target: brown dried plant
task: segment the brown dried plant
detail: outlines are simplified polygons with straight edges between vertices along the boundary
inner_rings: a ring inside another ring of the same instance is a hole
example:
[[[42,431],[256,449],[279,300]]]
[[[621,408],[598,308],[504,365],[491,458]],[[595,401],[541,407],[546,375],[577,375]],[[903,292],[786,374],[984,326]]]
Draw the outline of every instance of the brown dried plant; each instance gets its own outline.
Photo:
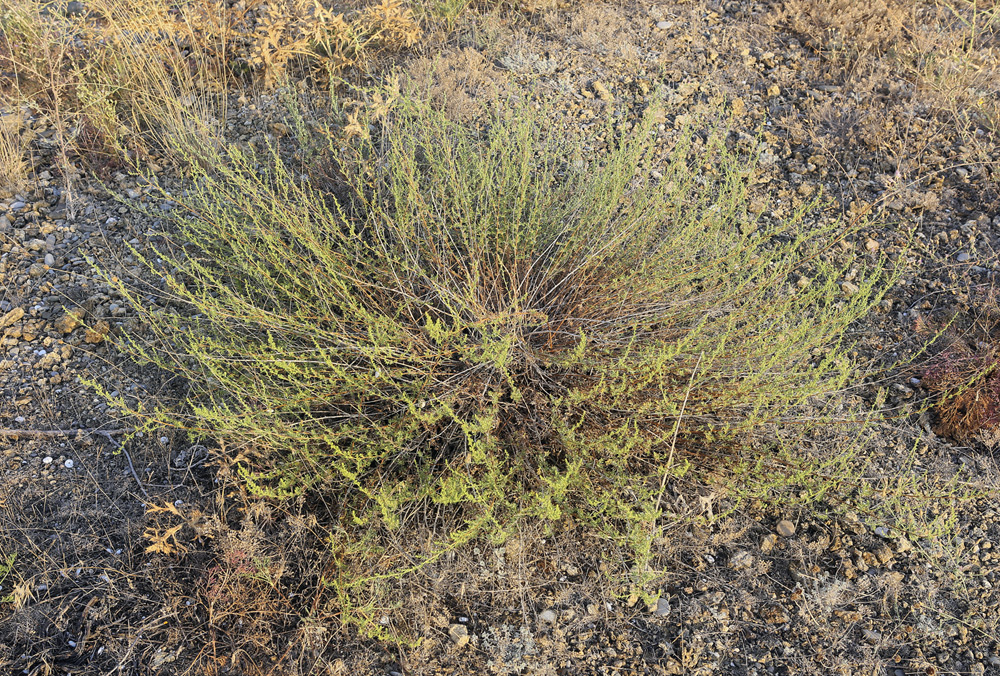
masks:
[[[86,16],[69,16],[46,9],[38,0],[15,0],[0,9],[0,61],[13,104],[26,104],[60,128],[59,142],[68,160],[143,159],[177,145],[162,140],[180,138],[182,147],[195,148],[212,143],[225,119],[225,93],[232,85],[254,80],[268,90],[288,78],[318,73],[328,81],[348,68],[363,64],[371,55],[414,45],[421,32],[408,7],[399,0],[389,0],[345,14],[332,11],[316,0],[253,0],[235,5],[217,0],[194,0],[180,4],[157,0],[132,3],[119,0],[92,0]]]
[[[18,192],[24,189],[28,182],[30,167],[25,154],[28,143],[28,136],[20,117],[15,115],[0,116],[0,191]]]
[[[1000,290],[995,286],[989,286],[974,292],[969,327],[961,333],[954,328],[943,334],[944,348],[933,357],[922,371],[923,385],[936,395],[937,433],[963,443],[978,441],[990,446],[1000,444],[1000,304]]]

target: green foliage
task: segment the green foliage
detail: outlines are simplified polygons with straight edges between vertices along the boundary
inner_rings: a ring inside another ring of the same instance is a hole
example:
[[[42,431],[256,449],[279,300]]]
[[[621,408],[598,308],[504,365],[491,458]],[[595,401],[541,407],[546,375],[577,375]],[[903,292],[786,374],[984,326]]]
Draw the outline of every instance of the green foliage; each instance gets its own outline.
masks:
[[[856,282],[860,290],[846,298],[837,285],[844,271],[831,263],[826,249],[846,232],[843,224],[805,225],[803,209],[781,224],[750,223],[745,192],[755,166],[727,150],[724,135],[685,134],[667,153],[650,115],[628,132],[606,129],[614,143],[584,171],[569,163],[575,147],[547,125],[546,112],[522,106],[494,109],[479,130],[459,126],[423,102],[404,96],[381,114],[360,121],[371,133],[328,149],[341,182],[326,187],[310,184],[280,158],[232,148],[206,164],[193,163],[193,186],[161,261],[143,260],[160,280],[166,311],[150,310],[135,287],[117,285],[156,336],[146,344],[130,338],[123,346],[138,358],[184,376],[188,387],[184,404],[144,413],[157,423],[221,437],[247,459],[240,471],[253,491],[279,500],[312,488],[336,497],[344,531],[330,540],[345,568],[332,579],[346,605],[365,609],[364,590],[417,569],[475,537],[501,541],[525,519],[581,524],[632,549],[639,579],[654,536],[664,480],[764,439],[787,420],[807,420],[811,396],[842,389],[852,373],[842,336],[846,327],[878,301],[886,280],[879,270]],[[386,563],[370,534],[397,532],[429,504],[449,527],[406,562]],[[792,283],[803,270],[813,281],[802,289]]]

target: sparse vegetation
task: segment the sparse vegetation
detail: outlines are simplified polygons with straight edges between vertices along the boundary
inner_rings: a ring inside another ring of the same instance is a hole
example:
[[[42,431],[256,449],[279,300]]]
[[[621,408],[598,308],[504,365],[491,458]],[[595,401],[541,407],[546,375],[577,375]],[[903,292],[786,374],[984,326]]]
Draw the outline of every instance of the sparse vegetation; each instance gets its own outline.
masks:
[[[724,147],[724,136],[684,136],[671,151],[672,160],[655,180],[642,167],[656,147],[652,115],[618,140],[591,172],[570,165],[575,148],[542,129],[542,115],[523,106],[495,108],[480,131],[468,130],[412,96],[398,93],[373,96],[386,104],[357,127],[362,130],[334,167],[342,183],[324,191],[302,182],[279,157],[222,152],[192,178],[201,188],[180,202],[187,213],[160,263],[147,262],[176,312],[148,314],[138,292],[119,282],[118,289],[157,337],[153,344],[126,339],[125,350],[187,379],[185,408],[129,409],[151,427],[170,426],[219,437],[248,460],[240,468],[253,493],[285,500],[308,488],[338,495],[344,536],[334,537],[342,561],[373,555],[359,545],[380,530],[397,531],[414,515],[431,508],[454,514],[456,524],[425,551],[377,577],[410,572],[460,543],[481,539],[502,543],[526,519],[580,522],[613,538],[634,539],[637,522],[654,522],[663,477],[681,474],[700,455],[726,456],[726,447],[747,447],[790,419],[806,420],[811,397],[838,391],[853,374],[841,333],[877,301],[885,278],[876,268],[845,294],[837,282],[846,272],[824,261],[823,251],[850,229],[837,221],[816,230],[802,227],[801,215],[765,228],[745,213],[748,170]],[[345,597],[370,580],[335,578]],[[811,284],[791,284],[807,266]]]

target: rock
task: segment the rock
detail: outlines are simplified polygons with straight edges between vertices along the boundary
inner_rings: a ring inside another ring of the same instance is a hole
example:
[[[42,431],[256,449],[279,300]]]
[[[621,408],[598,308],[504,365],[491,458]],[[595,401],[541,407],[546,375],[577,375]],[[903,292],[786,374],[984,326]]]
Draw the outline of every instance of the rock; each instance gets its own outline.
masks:
[[[41,239],[31,239],[25,246],[28,251],[41,251],[46,249],[46,242]]]
[[[880,246],[878,242],[873,239],[866,239],[865,246],[866,250],[870,252],[874,252],[878,250]]]
[[[669,29],[673,27],[673,22],[664,20],[665,21],[658,21],[656,24],[656,28],[661,30],[665,30]]]
[[[102,342],[108,334],[110,327],[107,321],[100,320],[92,327],[88,329],[84,338],[84,342],[91,344],[98,344]]]
[[[46,253],[44,259],[44,264],[49,267],[53,267],[55,264],[55,257],[50,253]]]
[[[614,97],[605,85],[599,81],[594,81],[592,84],[592,88],[595,94],[602,100],[606,102],[610,102],[614,101]]]
[[[549,609],[544,611],[538,615],[538,619],[542,622],[549,623],[553,623],[556,621],[557,617],[556,613],[553,610]]]
[[[739,570],[749,568],[753,563],[753,556],[748,552],[744,550],[738,550],[731,558],[728,565],[735,570]]]
[[[667,616],[670,612],[670,606],[668,598],[660,597],[653,606],[652,613],[658,616]]]
[[[467,627],[462,624],[452,624],[449,630],[449,636],[454,644],[459,648],[463,647],[469,643],[470,639]]]
[[[33,278],[37,278],[43,276],[49,268],[42,263],[34,263],[29,267],[28,272],[29,276]]]
[[[64,462],[64,466],[68,469],[72,469],[74,466],[74,462],[72,459],[68,459]]]
[[[0,231],[6,230],[11,228],[12,224],[6,215],[0,215]]]
[[[956,259],[959,262],[965,262],[969,261],[971,257],[970,254],[969,254],[965,252],[961,252],[963,253],[959,253]]]
[[[790,520],[782,520],[777,525],[776,529],[777,533],[783,537],[788,538],[794,536],[796,529],[795,525]]]
[[[851,297],[857,294],[859,290],[858,286],[852,282],[846,281],[841,284],[841,289],[844,295],[848,297]]]
[[[4,329],[14,323],[20,321],[25,314],[23,308],[19,307],[15,307],[15,308],[6,313],[0,320],[0,329]]]
[[[80,312],[66,312],[54,322],[54,328],[58,331],[64,334],[70,333],[80,325]]]
[[[47,456],[42,460],[43,464],[48,465],[52,463],[53,462],[53,458],[51,456]]]
[[[775,97],[781,94],[781,89],[777,84],[773,84],[768,87],[767,92],[768,97]]]
[[[11,203],[9,207],[11,211],[19,211],[25,207],[26,203],[22,201],[18,200]]]
[[[769,534],[761,539],[760,548],[762,553],[767,554],[771,552],[777,543],[777,536],[773,534]]]

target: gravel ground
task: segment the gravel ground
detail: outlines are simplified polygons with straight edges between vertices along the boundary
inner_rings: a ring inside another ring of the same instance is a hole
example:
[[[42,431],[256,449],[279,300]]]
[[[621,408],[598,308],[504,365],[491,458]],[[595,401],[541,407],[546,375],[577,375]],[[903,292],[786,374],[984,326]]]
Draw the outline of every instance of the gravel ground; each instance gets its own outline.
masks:
[[[873,488],[881,519],[833,503],[782,508],[750,504],[719,520],[686,520],[660,544],[660,601],[650,604],[609,591],[602,545],[577,532],[525,534],[499,548],[475,549],[435,568],[414,588],[401,589],[397,612],[424,637],[419,647],[396,650],[293,610],[281,614],[272,637],[238,657],[225,648],[237,627],[196,612],[205,567],[227,550],[205,546],[180,558],[149,551],[147,529],[169,522],[149,505],[169,505],[241,534],[258,527],[309,539],[303,504],[277,515],[238,509],[251,503],[207,452],[170,433],[128,439],[129,421],[118,419],[88,383],[89,379],[128,397],[151,397],[175,385],[169,377],[132,366],[109,348],[115,336],[142,328],[98,274],[126,275],[138,268],[128,245],[147,251],[174,206],[161,192],[185,188],[167,166],[155,172],[158,188],[141,178],[110,172],[104,183],[81,178],[68,190],[53,165],[52,129],[44,119],[31,119],[37,183],[33,192],[0,197],[0,410],[4,546],[16,549],[20,584],[4,580],[0,596],[13,592],[18,601],[0,605],[0,663],[25,674],[187,673],[211,639],[219,673],[524,674],[1000,674],[1000,506],[996,446],[983,439],[960,443],[936,434],[933,413],[916,413],[927,394],[915,369],[899,368],[877,376],[889,390],[889,415],[875,423],[856,465],[861,483]],[[915,354],[921,326],[957,313],[960,321],[976,310],[977,291],[1000,276],[999,146],[994,125],[948,108],[887,52],[843,55],[834,30],[809,35],[777,5],[759,2],[624,4],[584,3],[514,15],[471,15],[452,33],[431,35],[399,63],[404,74],[443,100],[454,118],[474,119],[480,97],[496,92],[534,97],[557,112],[552,120],[599,148],[605,115],[629,121],[656,95],[666,101],[661,127],[666,138],[684,125],[729,125],[735,141],[762,154],[750,210],[779,220],[821,192],[831,200],[813,219],[867,215],[871,222],[837,252],[860,270],[885,253],[902,273],[882,304],[857,330],[859,358],[875,367]],[[229,122],[234,144],[280,139],[285,129],[275,98],[247,96],[232,100]],[[724,510],[727,497],[676,491],[670,509],[680,516]],[[306,589],[318,571],[302,563],[291,589]],[[853,392],[859,403],[874,396],[874,375]],[[997,99],[997,78],[979,94]]]

